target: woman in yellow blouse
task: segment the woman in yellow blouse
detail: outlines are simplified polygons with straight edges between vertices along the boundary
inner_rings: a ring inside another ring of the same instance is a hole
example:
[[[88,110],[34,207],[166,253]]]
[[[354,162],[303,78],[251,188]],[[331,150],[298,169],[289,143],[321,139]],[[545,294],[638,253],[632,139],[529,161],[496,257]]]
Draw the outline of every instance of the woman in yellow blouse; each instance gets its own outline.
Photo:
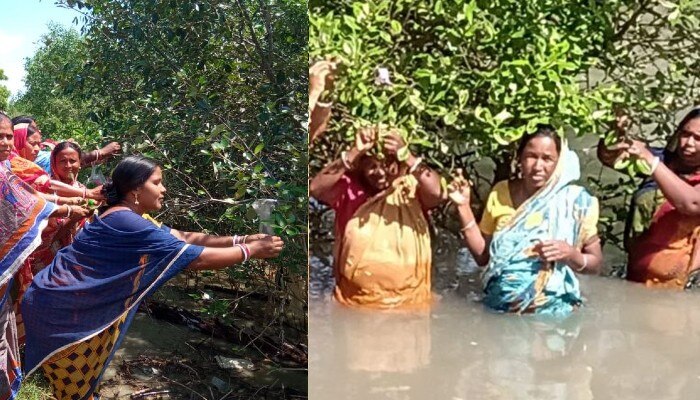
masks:
[[[567,314],[582,302],[578,281],[574,272],[597,274],[602,264],[602,253],[597,233],[598,201],[583,188],[572,183],[580,177],[580,167],[577,155],[568,149],[552,126],[540,125],[534,133],[525,135],[519,145],[517,156],[521,169],[522,177],[496,183],[489,196],[481,223],[477,224],[469,203],[469,187],[463,179],[458,179],[452,186],[451,200],[457,203],[466,245],[479,265],[486,266],[482,281],[485,293],[484,301],[487,306],[500,312]]]

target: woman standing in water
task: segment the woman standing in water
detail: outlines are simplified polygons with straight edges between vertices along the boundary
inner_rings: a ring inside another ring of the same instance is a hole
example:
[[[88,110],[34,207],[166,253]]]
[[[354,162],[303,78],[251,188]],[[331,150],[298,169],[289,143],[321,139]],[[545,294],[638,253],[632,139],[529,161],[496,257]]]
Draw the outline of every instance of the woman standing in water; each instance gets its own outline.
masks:
[[[625,246],[628,253],[627,280],[644,283],[648,286],[658,286],[682,289],[692,285],[697,272],[700,268],[700,248],[697,244],[700,236],[700,108],[694,108],[682,119],[665,149],[649,149],[643,142],[632,140],[622,142],[608,149],[600,142],[598,149],[598,156],[605,165],[612,167],[616,161],[630,156],[645,160],[651,168],[651,175],[644,180],[632,197],[625,231]],[[627,117],[619,117],[617,125],[618,134],[623,135],[628,121]]]
[[[356,144],[316,175],[310,183],[310,195],[335,209],[335,232],[334,256],[335,298],[342,304],[361,307],[384,308],[428,304],[431,298],[431,248],[427,222],[424,212],[442,202],[439,176],[408,151],[406,144],[398,133],[391,131],[383,138],[383,160],[369,154],[378,139],[379,132],[374,128],[363,128],[356,133]]]
[[[452,185],[451,198],[457,205],[466,244],[478,264],[487,267],[483,275],[484,303],[490,308],[502,312],[557,314],[567,314],[582,302],[578,280],[575,273],[597,274],[602,264],[602,252],[597,234],[598,202],[585,189],[572,183],[581,176],[578,156],[565,145],[552,126],[540,124],[534,133],[526,134],[521,140],[517,151],[522,177],[496,183],[489,195],[481,222],[477,225],[469,200],[470,189],[465,179],[457,179]]]
[[[51,265],[37,274],[22,301],[27,336],[25,357],[28,373],[41,368],[51,384],[53,395],[58,399],[91,399],[101,377],[124,337],[141,301],[184,269],[219,269],[243,262],[251,258],[275,258],[284,246],[279,237],[258,234],[245,237],[217,236],[175,230],[146,220],[140,215],[161,209],[165,190],[161,168],[148,158],[133,156],[120,161],[112,175],[112,181],[103,188],[107,203],[107,207],[78,233],[72,244],[59,252]]]

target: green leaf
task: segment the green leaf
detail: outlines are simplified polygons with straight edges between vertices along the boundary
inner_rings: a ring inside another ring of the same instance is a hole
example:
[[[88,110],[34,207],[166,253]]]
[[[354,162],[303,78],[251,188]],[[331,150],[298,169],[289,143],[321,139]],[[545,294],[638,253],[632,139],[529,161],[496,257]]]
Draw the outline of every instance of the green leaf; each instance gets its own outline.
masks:
[[[264,143],[259,143],[255,148],[253,152],[255,155],[259,154],[261,150],[265,147]]]
[[[512,118],[514,114],[512,114],[505,109],[504,109],[493,117],[500,124]]]
[[[391,33],[394,35],[399,35],[402,31],[402,27],[400,22],[395,20],[391,20],[390,25],[391,29]]]
[[[457,113],[455,112],[450,112],[443,117],[444,123],[447,125],[454,125],[457,120]]]

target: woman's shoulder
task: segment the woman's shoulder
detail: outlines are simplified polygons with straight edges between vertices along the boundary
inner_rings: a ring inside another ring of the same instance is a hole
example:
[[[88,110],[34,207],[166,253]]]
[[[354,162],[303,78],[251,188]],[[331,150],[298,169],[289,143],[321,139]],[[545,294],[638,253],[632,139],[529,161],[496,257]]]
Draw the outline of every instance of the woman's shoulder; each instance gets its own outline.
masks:
[[[511,197],[510,190],[510,186],[511,184],[509,180],[500,181],[493,185],[487,199],[486,208],[492,210],[496,208],[504,207],[509,208],[513,208],[513,201]]]
[[[125,232],[136,232],[148,229],[160,229],[155,224],[130,210],[116,210],[118,211],[111,212],[107,215],[101,218],[103,223],[114,229]]]
[[[565,190],[568,196],[573,197],[577,199],[586,201],[592,203],[597,203],[598,201],[597,197],[592,194],[587,188],[581,185],[575,184],[571,184],[566,186]]]
[[[492,187],[490,193],[496,195],[500,195],[509,194],[510,186],[509,180],[503,180],[496,182]]]

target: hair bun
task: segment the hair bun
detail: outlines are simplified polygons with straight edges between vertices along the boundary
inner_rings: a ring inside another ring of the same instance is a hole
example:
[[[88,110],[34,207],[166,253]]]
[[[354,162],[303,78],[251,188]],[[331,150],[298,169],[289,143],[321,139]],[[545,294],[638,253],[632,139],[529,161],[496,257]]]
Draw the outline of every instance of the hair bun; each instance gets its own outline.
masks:
[[[112,206],[118,204],[121,200],[120,196],[116,187],[112,181],[108,179],[106,183],[103,186],[101,192],[104,196],[106,200],[107,205]]]

